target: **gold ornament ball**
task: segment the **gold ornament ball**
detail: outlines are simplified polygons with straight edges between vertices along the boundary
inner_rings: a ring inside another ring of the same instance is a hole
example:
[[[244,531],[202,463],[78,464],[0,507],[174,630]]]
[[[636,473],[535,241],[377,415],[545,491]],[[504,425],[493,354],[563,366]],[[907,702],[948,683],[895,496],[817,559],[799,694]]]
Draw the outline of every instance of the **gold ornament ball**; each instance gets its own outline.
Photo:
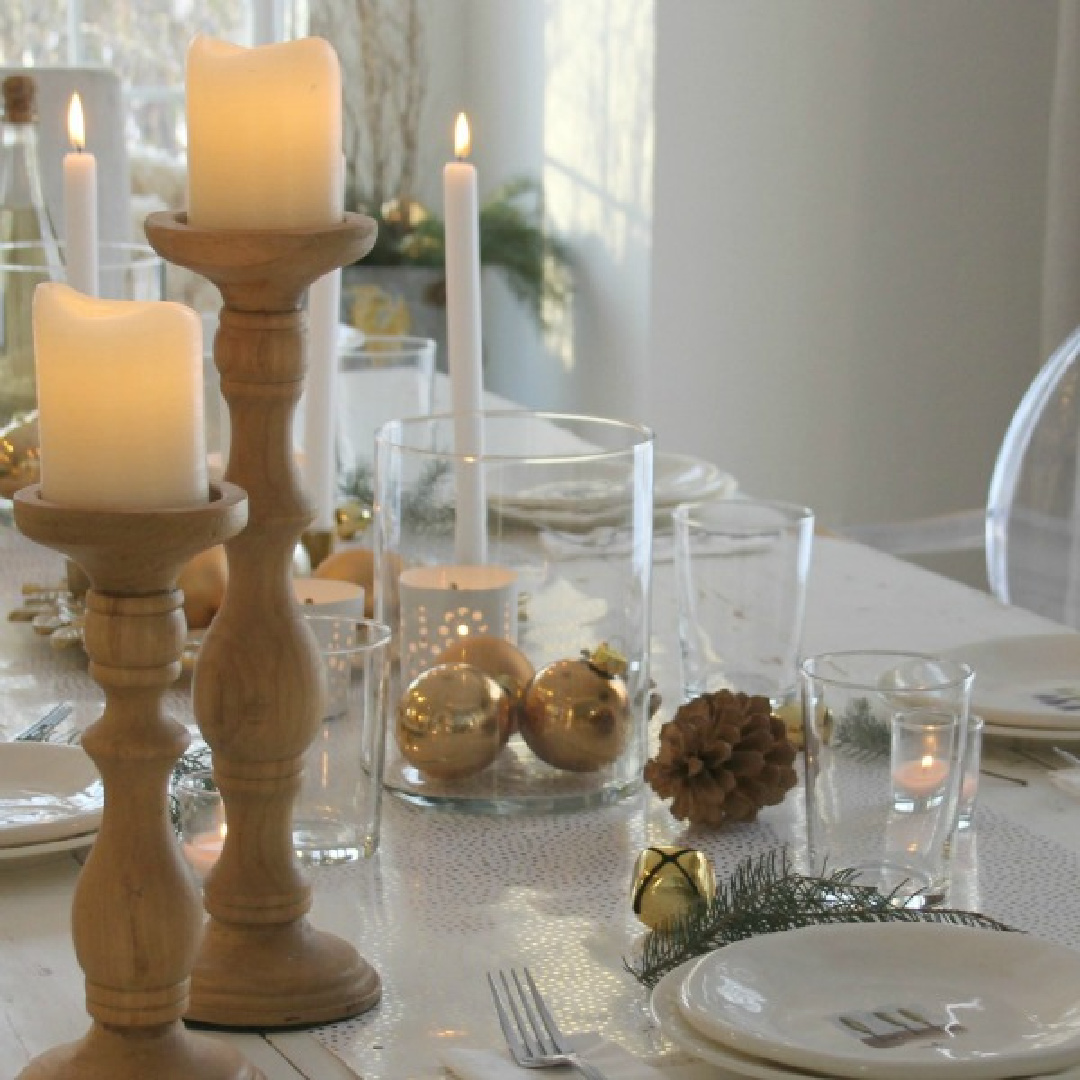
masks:
[[[707,855],[695,849],[657,845],[644,849],[636,860],[633,877],[632,902],[634,912],[641,921],[652,929],[659,930],[703,907],[714,897],[716,890],[715,870]]]
[[[409,686],[398,705],[395,732],[399,748],[406,759],[426,776],[443,780],[461,779],[478,773],[494,761],[504,744],[503,731],[509,726],[509,698],[497,682],[472,665],[461,663],[440,664],[423,672]]]
[[[521,734],[532,751],[548,764],[573,772],[594,772],[616,761],[626,746],[631,730],[631,708],[625,683],[621,677],[607,674],[585,659],[562,659],[549,664],[536,673],[526,690],[524,704],[519,720]]]
[[[533,666],[524,653],[509,641],[494,635],[480,634],[470,634],[456,640],[444,650],[436,660],[436,664],[453,663],[467,663],[477,668],[499,683],[509,698],[508,723],[504,732],[504,742],[510,737],[517,723],[517,717],[523,705],[525,690],[535,673]]]

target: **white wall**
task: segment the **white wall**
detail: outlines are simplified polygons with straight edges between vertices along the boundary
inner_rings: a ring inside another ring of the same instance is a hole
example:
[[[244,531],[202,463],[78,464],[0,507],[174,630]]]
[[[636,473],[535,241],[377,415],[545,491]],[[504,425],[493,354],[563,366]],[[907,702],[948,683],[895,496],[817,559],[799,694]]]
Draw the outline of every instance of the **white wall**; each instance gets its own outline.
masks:
[[[825,521],[888,520],[983,503],[996,448],[1012,411],[1038,364],[1038,322],[1048,114],[1057,12],[1056,0],[911,0],[887,4],[872,0],[723,0],[664,0],[656,6],[656,156],[648,401],[661,446],[693,452],[725,465],[753,492],[807,501]]]

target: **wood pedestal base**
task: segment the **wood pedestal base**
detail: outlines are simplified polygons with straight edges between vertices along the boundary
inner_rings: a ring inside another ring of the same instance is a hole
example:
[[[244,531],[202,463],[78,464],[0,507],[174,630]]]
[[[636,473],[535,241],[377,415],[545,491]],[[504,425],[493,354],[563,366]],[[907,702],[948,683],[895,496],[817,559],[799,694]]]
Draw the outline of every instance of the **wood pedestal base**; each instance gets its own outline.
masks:
[[[364,1013],[379,1001],[382,986],[377,972],[350,945],[335,936],[316,930],[302,919],[288,925],[263,929],[230,926],[216,921],[209,922],[193,978],[193,988],[187,1016],[192,1021],[228,1028],[285,1028],[337,1021]]]
[[[185,1030],[181,1024],[175,1023],[163,1027],[147,1029],[134,1039],[129,1032],[121,1034],[96,1024],[78,1041],[56,1047],[37,1058],[18,1076],[17,1080],[114,1080],[118,1077],[143,1077],[150,1080],[261,1080],[263,1074],[231,1047]]]

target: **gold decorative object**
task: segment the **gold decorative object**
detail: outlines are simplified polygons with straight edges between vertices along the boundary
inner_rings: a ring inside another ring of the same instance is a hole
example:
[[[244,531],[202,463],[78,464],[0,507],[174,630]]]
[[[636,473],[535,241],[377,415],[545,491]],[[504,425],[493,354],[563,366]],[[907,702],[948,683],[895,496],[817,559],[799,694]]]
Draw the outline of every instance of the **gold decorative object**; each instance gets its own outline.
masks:
[[[357,547],[343,549],[332,553],[314,569],[313,574],[317,578],[343,581],[361,586],[364,590],[365,615],[369,618],[374,618],[375,579],[374,572],[374,554],[372,549]]]
[[[659,754],[645,764],[644,777],[662,799],[672,798],[670,810],[675,817],[694,824],[718,826],[731,822],[754,821],[761,806],[778,804],[798,780],[793,765],[796,752],[787,737],[784,722],[772,714],[769,698],[722,690],[704,694],[682,705],[661,729]]]
[[[19,488],[38,482],[40,468],[40,455],[37,416],[36,412],[16,418],[0,430],[0,497],[11,498]]]
[[[505,639],[491,635],[477,634],[459,638],[448,646],[436,660],[439,664],[457,662],[470,664],[498,682],[509,698],[510,722],[506,727],[505,740],[509,738],[518,725],[518,718],[524,703],[525,690],[535,673],[533,665],[520,649]]]
[[[522,736],[535,754],[550,765],[573,772],[594,772],[610,764],[620,756],[630,735],[631,709],[626,686],[622,676],[611,673],[610,658],[605,652],[600,666],[587,657],[558,660],[540,669],[528,685],[519,721]]]
[[[306,752],[322,717],[325,678],[313,637],[300,612],[289,575],[295,547],[314,515],[301,487],[293,453],[292,420],[304,385],[305,292],[317,278],[364,256],[374,242],[375,225],[369,218],[346,213],[340,223],[322,227],[255,230],[203,229],[190,226],[184,213],[151,213],[145,224],[148,240],[160,255],[211,280],[224,298],[213,353],[230,416],[231,440],[226,476],[248,492],[251,519],[245,531],[227,545],[228,588],[200,651],[192,688],[196,720],[213,753],[214,775],[226,809],[228,831],[221,857],[205,884],[204,903],[210,917],[192,977],[189,1019],[226,1027],[294,1027],[338,1020],[364,1012],[378,1001],[382,987],[376,970],[344,939],[312,928],[306,917],[313,899],[293,852],[291,817]]]
[[[104,715],[83,734],[82,745],[100,770],[106,793],[101,829],[76,887],[72,916],[75,951],[86,978],[86,1008],[94,1022],[83,1039],[47,1051],[22,1071],[21,1080],[162,1080],[257,1080],[262,1075],[233,1048],[188,1031],[181,1022],[188,1003],[189,978],[198,945],[202,907],[170,826],[166,793],[169,774],[190,739],[185,727],[164,713],[161,695],[178,678],[185,631],[181,594],[175,585],[180,566],[196,552],[238,534],[247,518],[243,491],[228,483],[215,487],[211,501],[200,507],[137,511],[80,509],[46,502],[36,485],[18,492],[13,503],[16,523],[25,536],[75,559],[89,575],[85,640],[93,676],[106,695]]]
[[[654,930],[662,929],[674,921],[703,908],[716,894],[716,880],[714,867],[707,855],[693,848],[656,845],[644,849],[637,858],[633,873],[632,903],[634,912],[641,921]]]
[[[426,776],[442,780],[460,779],[480,772],[495,760],[508,738],[510,723],[510,699],[498,683],[476,667],[463,663],[448,663],[427,669],[410,684],[398,705],[395,733],[400,750],[407,760]]]

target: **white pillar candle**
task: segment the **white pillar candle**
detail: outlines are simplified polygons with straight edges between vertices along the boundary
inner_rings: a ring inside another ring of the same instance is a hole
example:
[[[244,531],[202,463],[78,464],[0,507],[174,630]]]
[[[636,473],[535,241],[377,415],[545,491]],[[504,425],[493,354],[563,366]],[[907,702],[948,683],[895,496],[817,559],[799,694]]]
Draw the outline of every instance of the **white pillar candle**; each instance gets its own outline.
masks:
[[[340,319],[341,271],[336,269],[319,279],[309,288],[308,311],[309,338],[308,359],[303,404],[303,434],[305,487],[313,505],[313,529],[327,531],[334,528],[337,490],[336,443],[336,407],[339,363],[338,326]],[[343,211],[345,163],[340,161],[340,197]]]
[[[202,325],[195,311],[176,303],[97,300],[89,298],[62,284],[46,283],[37,287],[33,302],[33,325],[38,395],[42,494],[49,501],[86,508],[161,508],[198,505],[209,497],[202,409]]]
[[[63,159],[63,187],[66,254],[66,279],[69,285],[83,293],[92,296],[98,295],[98,237],[97,170],[95,156],[86,151],[86,135],[84,114],[80,96],[77,92],[72,97],[68,114],[68,132],[72,150]]]
[[[337,55],[327,41],[315,37],[249,49],[206,37],[196,37],[187,51],[186,78],[188,146],[188,223],[199,228],[266,229],[325,226],[342,221],[341,173],[341,79]]]
[[[482,351],[478,201],[476,169],[466,159],[471,148],[468,121],[462,112],[455,125],[455,160],[444,167],[444,196],[448,355],[455,429],[455,453],[475,459],[483,455],[482,404]],[[486,560],[486,512],[482,469],[460,463],[457,472],[456,538],[456,561],[466,564],[483,564]]]

